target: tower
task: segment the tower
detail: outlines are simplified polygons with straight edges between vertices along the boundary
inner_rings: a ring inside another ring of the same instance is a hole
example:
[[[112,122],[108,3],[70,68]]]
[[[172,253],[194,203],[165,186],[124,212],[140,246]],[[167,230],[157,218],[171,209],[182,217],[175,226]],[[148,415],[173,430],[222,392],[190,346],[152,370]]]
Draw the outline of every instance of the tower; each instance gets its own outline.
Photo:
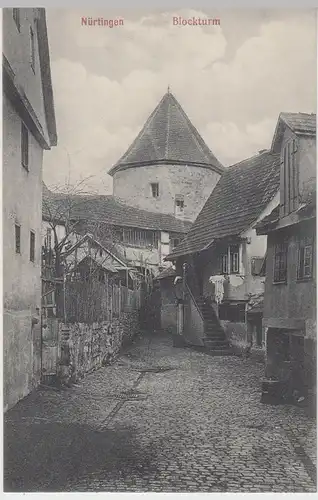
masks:
[[[126,152],[108,173],[113,176],[113,188],[114,196],[126,203],[139,208],[171,215],[191,221],[195,219],[225,169],[210,150],[174,96],[169,89],[151,114],[140,132]]]

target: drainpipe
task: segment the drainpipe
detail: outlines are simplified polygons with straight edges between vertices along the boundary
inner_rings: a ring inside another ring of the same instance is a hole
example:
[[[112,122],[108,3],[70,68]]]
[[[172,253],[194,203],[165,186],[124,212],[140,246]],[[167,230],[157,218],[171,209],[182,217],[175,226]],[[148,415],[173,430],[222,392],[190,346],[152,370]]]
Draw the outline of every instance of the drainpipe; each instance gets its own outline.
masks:
[[[183,335],[184,329],[184,323],[185,307],[186,287],[186,279],[187,263],[185,262],[182,267],[183,273],[182,279],[183,278],[182,284],[183,282],[182,293],[182,299],[181,318],[181,328],[180,330]]]

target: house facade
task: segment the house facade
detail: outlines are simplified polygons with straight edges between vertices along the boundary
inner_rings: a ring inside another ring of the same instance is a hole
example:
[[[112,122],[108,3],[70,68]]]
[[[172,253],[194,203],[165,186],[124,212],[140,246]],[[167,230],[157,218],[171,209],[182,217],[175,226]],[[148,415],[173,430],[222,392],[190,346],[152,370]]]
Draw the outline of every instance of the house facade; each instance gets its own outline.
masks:
[[[57,239],[62,240],[68,233],[65,229],[65,224],[73,228],[74,232],[83,235],[89,233],[126,262],[131,268],[135,268],[145,275],[157,276],[161,268],[169,265],[164,259],[182,239],[191,226],[191,222],[180,219],[168,214],[162,214],[140,209],[123,203],[111,195],[99,196],[64,195],[50,192],[44,185],[43,238],[49,238],[52,246],[54,239],[54,228],[58,234]],[[64,218],[68,220],[59,221]]]
[[[279,397],[289,398],[293,395],[306,397],[315,386],[316,374],[316,268],[315,264],[316,202],[316,116],[302,113],[282,113],[279,118],[271,148],[281,156],[280,181],[280,200],[274,210],[258,224],[257,230],[260,235],[266,234],[268,239],[263,323],[266,337],[266,379],[270,381],[270,386],[277,387]],[[264,395],[269,392],[268,384],[265,383]]]
[[[4,260],[3,273],[4,323],[3,325],[4,395],[4,405],[5,411],[26,395],[39,383],[41,371],[41,327],[40,318],[41,296],[41,272],[42,170],[43,150],[48,150],[57,143],[57,139],[54,110],[45,11],[39,8],[5,8],[3,12],[3,205],[3,256]]]
[[[176,272],[186,283],[184,333],[188,342],[212,347],[219,345],[225,348],[227,343],[240,352],[251,345],[257,352],[263,348],[264,340],[262,329],[262,305],[265,277],[262,271],[266,250],[266,237],[257,235],[255,227],[258,221],[272,210],[277,205],[279,186],[279,156],[265,149],[257,155],[230,167],[222,176],[183,242],[167,258],[176,264]],[[196,318],[193,323],[190,318]]]
[[[154,212],[172,215],[178,218],[193,222],[225,169],[210,150],[172,93],[168,90],[149,117],[141,131],[126,152],[114,166],[108,172],[113,178],[113,195],[128,205]]]

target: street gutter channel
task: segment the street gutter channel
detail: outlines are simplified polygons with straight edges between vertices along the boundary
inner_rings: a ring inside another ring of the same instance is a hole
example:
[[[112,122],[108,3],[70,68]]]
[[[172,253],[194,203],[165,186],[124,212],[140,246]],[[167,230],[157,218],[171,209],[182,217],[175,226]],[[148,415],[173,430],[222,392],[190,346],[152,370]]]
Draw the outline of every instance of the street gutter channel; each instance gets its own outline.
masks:
[[[285,433],[297,457],[303,465],[308,475],[313,482],[316,487],[317,484],[317,472],[316,467],[310,457],[306,452],[304,448],[299,441],[291,429],[285,429]]]
[[[108,423],[111,421],[124,405],[127,401],[140,401],[146,398],[139,397],[133,392],[138,386],[141,382],[147,373],[162,373],[176,369],[175,367],[163,366],[156,367],[142,368],[138,368],[139,375],[133,384],[131,389],[127,393],[123,395],[121,400],[117,403],[113,409],[101,423],[97,429],[98,432],[104,430]]]
[[[125,398],[118,402],[113,409],[101,423],[99,427],[97,429],[98,432],[104,430],[107,425],[115,416],[124,405],[127,402],[132,400],[136,400],[137,399],[131,397],[134,391],[140,383],[144,377],[146,373],[147,372],[143,371],[139,375],[133,384],[131,389]]]

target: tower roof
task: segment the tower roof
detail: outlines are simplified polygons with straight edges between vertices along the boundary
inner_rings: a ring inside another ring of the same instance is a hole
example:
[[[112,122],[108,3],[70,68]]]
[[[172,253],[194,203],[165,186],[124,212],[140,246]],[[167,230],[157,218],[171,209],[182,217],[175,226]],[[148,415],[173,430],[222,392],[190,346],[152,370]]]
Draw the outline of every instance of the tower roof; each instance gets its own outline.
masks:
[[[117,171],[140,166],[162,164],[179,164],[206,167],[221,173],[224,171],[224,168],[210,150],[172,93],[168,90],[147,120],[144,126],[136,138],[126,152],[114,166],[110,169],[109,174],[114,175]]]

